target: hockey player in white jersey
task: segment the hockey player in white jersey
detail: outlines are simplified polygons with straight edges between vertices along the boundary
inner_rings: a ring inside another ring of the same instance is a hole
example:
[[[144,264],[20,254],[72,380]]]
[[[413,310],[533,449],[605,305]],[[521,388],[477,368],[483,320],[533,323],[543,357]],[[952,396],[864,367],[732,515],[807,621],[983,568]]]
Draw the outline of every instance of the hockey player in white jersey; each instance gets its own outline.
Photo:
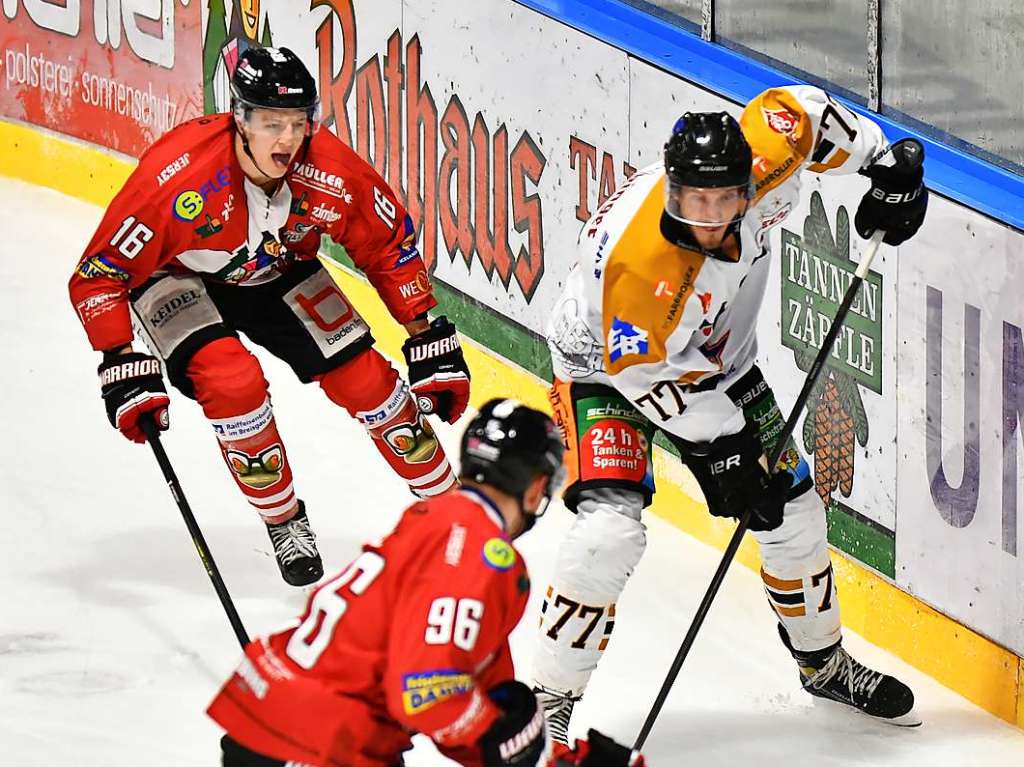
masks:
[[[687,113],[676,122],[661,162],[636,172],[582,228],[577,259],[547,330],[556,379],[549,395],[566,443],[569,480],[564,499],[577,516],[560,549],[555,574],[544,601],[534,677],[554,738],[565,740],[573,703],[580,698],[613,632],[617,601],[646,546],[641,514],[655,492],[650,449],[656,430],[665,433],[699,482],[712,515],[737,518],[752,509],[751,529],[761,548],[763,586],[778,618],[779,634],[797,662],[802,685],[812,694],[844,703],[894,724],[916,724],[912,693],[904,683],[858,663],[842,648],[839,609],[827,544],[825,511],[807,464],[790,441],[774,477],[768,474],[766,455],[771,455],[785,419],[757,364],[756,324],[769,272],[768,230],[782,221],[799,200],[801,172],[866,175],[872,182],[855,215],[855,227],[862,238],[884,229],[884,242],[896,246],[913,235],[923,222],[927,199],[922,173],[897,164],[879,127],[809,85],[767,89],[744,109],[739,123],[726,113]]]

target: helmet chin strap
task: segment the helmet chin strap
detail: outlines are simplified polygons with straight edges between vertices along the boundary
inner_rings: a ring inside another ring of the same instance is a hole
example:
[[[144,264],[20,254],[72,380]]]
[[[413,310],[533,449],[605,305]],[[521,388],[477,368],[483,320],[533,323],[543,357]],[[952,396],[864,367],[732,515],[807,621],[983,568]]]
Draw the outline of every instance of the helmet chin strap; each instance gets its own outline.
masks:
[[[273,179],[274,177],[263,170],[260,166],[251,150],[247,136],[243,127],[236,124],[236,126],[243,145],[243,151],[259,172],[263,174],[265,177]]]
[[[545,513],[551,500],[550,476],[548,480],[548,485],[542,498],[534,512],[530,513],[525,510],[524,494],[520,495],[517,499],[520,511],[524,521],[523,533],[530,531],[535,526],[540,516]]]

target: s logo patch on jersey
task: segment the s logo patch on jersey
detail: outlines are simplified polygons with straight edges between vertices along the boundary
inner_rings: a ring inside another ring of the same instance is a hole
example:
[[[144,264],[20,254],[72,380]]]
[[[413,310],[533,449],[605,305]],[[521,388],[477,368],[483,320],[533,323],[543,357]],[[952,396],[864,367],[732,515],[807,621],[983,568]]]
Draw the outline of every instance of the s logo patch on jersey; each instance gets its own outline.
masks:
[[[486,564],[496,570],[503,572],[510,570],[515,564],[517,560],[517,556],[514,548],[506,541],[500,538],[491,538],[484,544],[483,551],[483,558]]]
[[[614,362],[624,356],[631,355],[645,355],[649,352],[648,332],[614,316],[607,339],[609,361]]]
[[[196,219],[204,209],[204,200],[202,196],[198,191],[192,190],[187,190],[178,194],[173,203],[173,213],[175,217],[182,221],[192,221]]]

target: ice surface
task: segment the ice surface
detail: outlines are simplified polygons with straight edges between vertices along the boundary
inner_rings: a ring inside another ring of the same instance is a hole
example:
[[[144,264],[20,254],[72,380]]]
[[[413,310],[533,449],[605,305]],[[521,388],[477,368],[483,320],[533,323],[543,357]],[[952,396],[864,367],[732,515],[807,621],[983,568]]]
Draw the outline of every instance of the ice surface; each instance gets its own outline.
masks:
[[[239,649],[149,449],[122,440],[107,425],[95,374],[98,356],[90,350],[67,299],[66,282],[99,217],[100,210],[51,191],[0,179],[0,285],[0,353],[3,369],[0,401],[3,545],[0,570],[0,763],[14,767],[168,767],[218,765],[217,730],[203,710],[240,655]],[[705,766],[972,765],[1024,764],[1024,735],[849,632],[845,643],[860,660],[901,676],[914,688],[925,724],[915,731],[892,728],[811,698],[798,687],[795,667],[778,641],[757,575],[739,566],[732,569],[647,745],[648,764]],[[574,720],[576,729],[592,724],[629,743],[637,734],[720,554],[651,517],[648,550],[619,606],[615,637]],[[410,498],[356,425],[314,386],[301,386],[285,366],[261,352],[279,423],[328,568],[337,569],[354,555],[361,540],[386,532]],[[165,444],[249,633],[268,632],[299,612],[304,596],[280,581],[263,526],[233,486],[198,407],[175,393]],[[526,676],[539,601],[569,515],[560,505],[521,543],[536,586],[528,613],[513,637],[513,648]],[[421,741],[407,759],[411,767],[447,763]],[[455,431],[439,429],[449,446]]]

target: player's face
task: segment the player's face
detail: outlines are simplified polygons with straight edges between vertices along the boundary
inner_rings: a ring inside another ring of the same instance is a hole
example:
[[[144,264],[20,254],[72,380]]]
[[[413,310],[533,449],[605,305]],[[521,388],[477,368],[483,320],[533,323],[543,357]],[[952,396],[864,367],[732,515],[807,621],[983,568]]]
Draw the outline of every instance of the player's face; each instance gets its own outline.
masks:
[[[309,127],[309,121],[305,110],[275,109],[253,109],[246,124],[246,130],[250,149],[260,170],[273,178],[279,178],[284,175],[307,134]]]
[[[704,249],[712,249],[720,247],[731,224],[745,213],[747,205],[746,191],[744,187],[703,187],[681,186],[678,193],[678,208],[683,220],[690,225],[695,239]]]

